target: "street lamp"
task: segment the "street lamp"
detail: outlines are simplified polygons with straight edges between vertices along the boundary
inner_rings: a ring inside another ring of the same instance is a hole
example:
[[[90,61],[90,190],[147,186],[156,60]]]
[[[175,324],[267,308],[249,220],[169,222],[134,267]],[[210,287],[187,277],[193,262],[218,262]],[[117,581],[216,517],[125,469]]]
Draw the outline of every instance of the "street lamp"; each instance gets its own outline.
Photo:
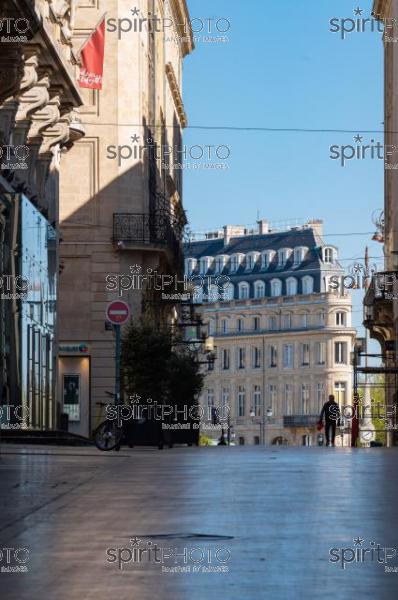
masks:
[[[268,426],[270,424],[270,420],[273,415],[273,411],[272,407],[268,407],[266,413],[267,418],[267,422]],[[265,425],[264,427],[264,439],[263,441],[265,446]]]
[[[214,353],[214,348],[215,350],[214,343],[214,337],[210,336],[209,336],[205,338],[204,345],[204,352],[207,353]]]
[[[252,418],[252,422],[254,425],[254,419],[256,416],[256,414],[254,408],[252,407],[250,413],[250,417]],[[262,425],[261,419],[257,424],[259,425],[260,431],[259,441],[261,441],[261,437]]]

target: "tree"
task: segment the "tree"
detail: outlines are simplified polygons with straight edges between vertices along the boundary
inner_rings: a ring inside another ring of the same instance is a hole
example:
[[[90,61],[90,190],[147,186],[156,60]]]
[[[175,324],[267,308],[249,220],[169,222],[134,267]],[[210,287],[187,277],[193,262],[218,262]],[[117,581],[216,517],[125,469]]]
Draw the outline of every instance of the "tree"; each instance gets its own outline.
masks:
[[[204,376],[200,372],[200,367],[195,355],[184,346],[178,344],[173,335],[170,328],[156,328],[153,324],[145,322],[137,324],[131,322],[122,340],[122,367],[124,386],[125,391],[130,395],[137,394],[142,398],[142,405],[149,397],[160,404],[183,405],[181,404],[193,405],[202,388]]]
[[[156,329],[152,324],[143,322],[138,324],[131,322],[122,340],[122,369],[124,388],[125,392],[130,395],[137,394],[142,398],[142,404],[149,398],[161,404],[166,400],[169,394],[170,364],[172,356],[172,337],[169,329]]]
[[[179,353],[173,351],[170,362],[170,379],[169,381],[170,401],[180,406],[184,405],[192,406],[197,403],[197,399],[203,387],[204,376],[201,372],[195,356],[189,351],[180,351]]]

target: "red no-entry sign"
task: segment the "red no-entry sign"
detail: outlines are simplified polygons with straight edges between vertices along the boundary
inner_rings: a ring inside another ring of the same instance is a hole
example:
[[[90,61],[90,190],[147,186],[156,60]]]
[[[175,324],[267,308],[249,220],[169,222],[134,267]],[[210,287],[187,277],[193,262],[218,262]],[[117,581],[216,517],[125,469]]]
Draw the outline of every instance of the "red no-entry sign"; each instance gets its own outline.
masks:
[[[121,325],[127,322],[130,316],[130,311],[129,307],[125,302],[119,301],[114,301],[108,305],[106,313],[107,320],[116,325]]]

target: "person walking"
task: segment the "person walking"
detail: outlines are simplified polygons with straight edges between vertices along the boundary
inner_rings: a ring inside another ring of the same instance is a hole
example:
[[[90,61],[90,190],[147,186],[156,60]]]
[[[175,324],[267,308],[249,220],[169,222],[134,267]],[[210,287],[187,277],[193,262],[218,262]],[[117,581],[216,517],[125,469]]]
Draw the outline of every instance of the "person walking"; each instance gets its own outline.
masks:
[[[338,404],[336,403],[334,395],[329,395],[328,401],[324,403],[320,416],[319,421],[320,427],[323,423],[323,420],[325,420],[325,426],[326,446],[335,446],[336,427],[338,422],[340,418],[340,410]]]

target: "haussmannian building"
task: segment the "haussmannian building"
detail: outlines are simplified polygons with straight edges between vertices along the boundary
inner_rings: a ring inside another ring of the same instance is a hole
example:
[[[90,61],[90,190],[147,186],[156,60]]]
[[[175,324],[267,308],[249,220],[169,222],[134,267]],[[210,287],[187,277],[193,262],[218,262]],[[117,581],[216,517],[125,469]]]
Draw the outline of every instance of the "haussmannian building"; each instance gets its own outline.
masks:
[[[196,302],[201,305],[202,317],[215,341],[217,360],[208,369],[200,401],[207,416],[210,407],[217,407],[223,416],[231,415],[224,434],[237,444],[278,444],[300,445],[304,443],[316,443],[316,424],[322,405],[332,392],[341,406],[352,404],[352,371],[350,355],[357,334],[351,323],[352,300],[348,294],[330,290],[329,277],[344,275],[344,270],[339,263],[337,247],[322,239],[322,221],[311,221],[302,226],[276,230],[270,228],[266,221],[260,221],[256,230],[227,226],[221,231],[207,233],[203,241],[192,241],[185,246],[185,271],[195,285]],[[349,445],[349,434],[347,430],[339,435],[337,443]],[[219,437],[219,433],[205,427],[201,430],[210,437]]]

